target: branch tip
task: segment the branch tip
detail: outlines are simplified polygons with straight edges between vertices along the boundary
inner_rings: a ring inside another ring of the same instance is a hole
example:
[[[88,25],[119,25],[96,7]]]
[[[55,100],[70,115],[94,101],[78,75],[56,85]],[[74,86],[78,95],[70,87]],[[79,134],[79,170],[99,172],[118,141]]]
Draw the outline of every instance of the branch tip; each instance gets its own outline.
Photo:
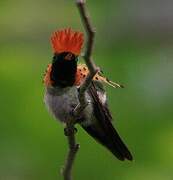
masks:
[[[76,0],[76,3],[79,4],[85,4],[87,2],[84,0]]]

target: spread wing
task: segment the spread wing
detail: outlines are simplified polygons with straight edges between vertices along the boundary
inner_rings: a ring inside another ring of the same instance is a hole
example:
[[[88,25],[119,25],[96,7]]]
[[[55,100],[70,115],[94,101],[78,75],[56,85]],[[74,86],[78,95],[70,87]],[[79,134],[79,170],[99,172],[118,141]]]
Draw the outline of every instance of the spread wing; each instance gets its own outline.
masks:
[[[98,86],[96,86],[93,82],[89,89],[89,93],[93,101],[93,107],[94,115],[95,119],[92,124],[88,125],[82,125],[81,123],[82,126],[87,132],[89,134],[96,140],[100,143],[106,147],[120,160],[126,160],[124,159],[132,160],[132,156],[130,152],[126,146],[123,142],[118,134],[118,133],[113,126],[111,122],[112,121],[112,117],[107,105],[102,103],[100,98],[99,97],[97,92]]]

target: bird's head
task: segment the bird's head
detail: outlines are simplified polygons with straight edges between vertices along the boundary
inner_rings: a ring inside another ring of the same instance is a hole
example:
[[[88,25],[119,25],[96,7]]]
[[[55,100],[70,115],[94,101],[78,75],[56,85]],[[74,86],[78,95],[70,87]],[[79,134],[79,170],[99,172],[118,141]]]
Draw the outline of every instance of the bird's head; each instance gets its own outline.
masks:
[[[74,31],[69,28],[67,29],[66,29],[54,32],[51,37],[51,42],[53,50],[54,55],[53,58],[52,63],[48,68],[44,81],[45,81],[46,78],[47,83],[51,84],[53,86],[57,86],[64,87],[71,86],[73,85],[75,81],[75,77],[77,69],[77,63],[79,54],[80,55],[84,40],[84,36],[83,33]]]

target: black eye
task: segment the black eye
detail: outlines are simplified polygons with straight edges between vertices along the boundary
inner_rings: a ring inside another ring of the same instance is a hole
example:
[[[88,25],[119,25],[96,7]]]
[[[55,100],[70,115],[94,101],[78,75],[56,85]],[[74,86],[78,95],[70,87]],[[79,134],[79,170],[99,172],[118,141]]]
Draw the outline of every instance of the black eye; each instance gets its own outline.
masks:
[[[75,61],[78,62],[78,57],[75,57]]]

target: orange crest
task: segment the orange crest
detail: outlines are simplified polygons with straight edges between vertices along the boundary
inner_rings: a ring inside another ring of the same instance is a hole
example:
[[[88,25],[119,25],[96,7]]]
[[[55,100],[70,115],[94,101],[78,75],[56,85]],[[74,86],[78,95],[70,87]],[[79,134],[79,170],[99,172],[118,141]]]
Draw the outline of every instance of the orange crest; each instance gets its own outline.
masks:
[[[82,46],[83,46],[84,38],[84,37],[83,33],[79,32],[73,31],[69,28],[67,29],[66,29],[54,32],[51,38],[51,42],[53,49],[54,53],[59,53],[57,54],[64,52],[70,52],[77,56],[80,54]]]
[[[87,76],[89,72],[88,67],[87,68],[86,64],[80,64],[77,66],[77,70],[75,84],[76,86],[80,86],[83,82]],[[98,72],[93,78],[94,81],[97,81],[105,83],[114,88],[123,88],[123,85],[121,85],[115,82],[111,81],[107,78],[102,75],[101,72]]]

